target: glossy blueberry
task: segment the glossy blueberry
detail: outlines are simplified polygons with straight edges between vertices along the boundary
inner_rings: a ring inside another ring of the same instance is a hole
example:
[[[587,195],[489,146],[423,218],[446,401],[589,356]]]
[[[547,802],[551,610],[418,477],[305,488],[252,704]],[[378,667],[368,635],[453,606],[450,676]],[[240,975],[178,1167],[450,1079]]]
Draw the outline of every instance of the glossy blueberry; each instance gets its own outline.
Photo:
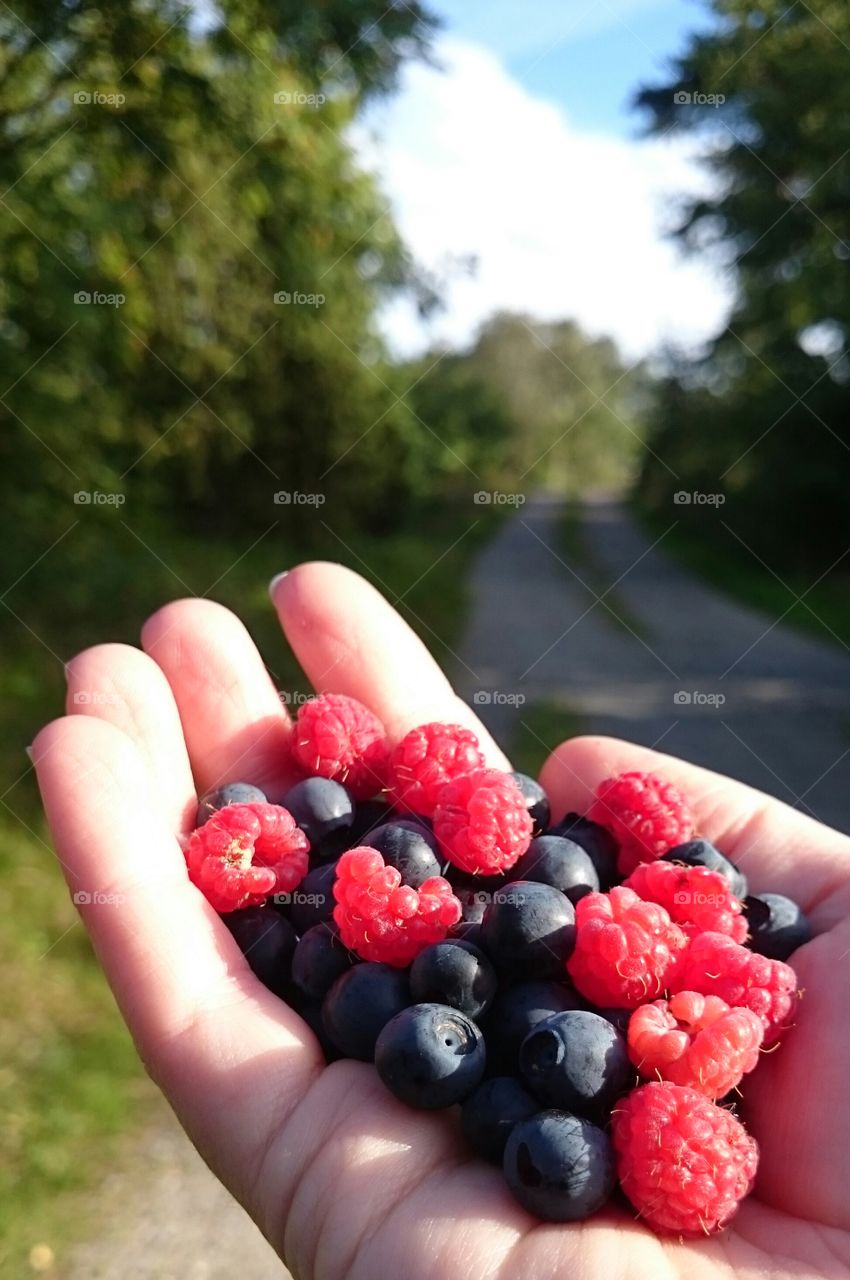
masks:
[[[488,1063],[495,1071],[509,1075],[518,1073],[519,1051],[521,1045],[531,1030],[554,1014],[568,1010],[584,1007],[584,1003],[575,991],[564,983],[552,981],[529,981],[505,988],[499,993],[482,1022],[482,1026],[487,1044]]]
[[[336,925],[331,922],[322,922],[307,930],[296,944],[292,959],[292,980],[305,996],[321,1001],[336,979],[356,962],[356,957],[341,943]]]
[[[606,892],[622,879],[617,866],[619,850],[616,840],[606,828],[576,813],[572,812],[567,814],[546,834],[566,837],[582,847],[593,862],[599,881],[601,891]]]
[[[610,1196],[615,1184],[615,1169],[612,1147],[605,1133],[588,1121],[562,1111],[548,1110],[515,1124],[507,1141],[503,1165],[506,1180],[515,1197],[528,1211],[545,1220],[563,1222],[585,1219],[602,1207]]]
[[[382,1081],[395,1096],[411,1107],[429,1110],[447,1107],[461,1101],[475,1089],[483,1076],[486,1060],[484,1040],[476,1024],[456,1009],[437,1003],[420,1003],[403,1010],[390,1020],[379,1034],[375,1050],[375,1065]]]
[[[797,903],[782,895],[765,893],[746,897],[744,904],[751,936],[747,944],[754,951],[769,958],[785,961],[799,947],[811,939],[811,930],[808,920]]]
[[[246,908],[223,914],[223,919],[253,971],[263,984],[279,995],[285,995],[289,985],[291,961],[296,943],[295,935],[290,923],[277,912],[266,906]]]
[[[746,898],[748,891],[747,879],[743,872],[708,841],[704,839],[694,839],[670,849],[664,856],[665,860],[682,863],[689,866],[702,866],[721,873],[727,880],[734,894],[741,899]]]
[[[441,866],[422,830],[409,825],[393,822],[380,827],[363,837],[362,844],[380,851],[387,864],[395,867],[401,874],[403,883],[417,889],[425,880],[440,875]]]
[[[356,965],[336,979],[323,1000],[322,1017],[325,1030],[330,1039],[344,1056],[372,1062],[378,1037],[385,1025],[411,1002],[408,979],[404,971],[387,965],[369,962]]]
[[[598,1119],[606,1118],[614,1103],[634,1082],[636,1072],[630,1062],[625,1039],[609,1020],[598,1014],[582,1010],[572,1010],[557,1014],[539,1024],[524,1040],[519,1053],[520,1070],[524,1082],[544,1106],[561,1108],[572,1113]]]
[[[456,940],[439,942],[426,947],[414,960],[410,972],[410,983],[413,999],[418,1002],[448,1005],[476,1020],[485,1012],[495,997],[498,981],[495,969],[483,952],[468,942]]]
[[[450,927],[447,937],[467,942],[475,946],[480,950],[483,950],[481,938],[481,927],[479,922],[470,920],[461,919],[458,923]]]
[[[300,781],[287,791],[280,803],[289,811],[310,842],[312,859],[338,856],[341,851],[349,845],[350,830],[354,819],[354,803],[346,788],[334,780],[318,777],[310,777]]]
[[[533,777],[514,771],[511,775],[517,783],[524,798],[533,822],[533,836],[539,835],[547,829],[550,819],[550,807],[548,797],[541,785]]]
[[[558,890],[547,884],[525,880],[513,880],[495,893],[492,902],[487,906],[482,922],[482,938],[486,952],[498,969],[512,977],[544,978],[561,976],[575,943],[575,915],[572,903]]]
[[[471,1148],[483,1159],[501,1165],[507,1140],[512,1129],[519,1121],[529,1118],[539,1110],[539,1104],[515,1077],[498,1076],[484,1080],[463,1104],[461,1120],[463,1133]]]
[[[550,885],[564,893],[573,904],[590,892],[598,892],[600,887],[598,875],[590,856],[579,844],[566,837],[543,835],[532,840],[529,847],[512,869],[514,879],[536,881]]]
[[[259,788],[246,782],[232,782],[205,793],[199,801],[196,818],[196,827],[203,826],[215,812],[232,804],[255,803],[267,803],[266,794]]]
[[[379,800],[370,800],[356,804],[354,818],[350,831],[350,842],[348,847],[355,847],[359,845],[367,834],[391,819],[392,811],[389,805]]]
[[[327,1034],[324,1024],[322,1013],[322,1002],[314,999],[303,997],[303,993],[296,991],[294,1005],[299,1015],[307,1024],[316,1036],[328,1064],[339,1059],[343,1056]]]
[[[336,874],[336,862],[321,864],[310,871],[295,890],[288,894],[276,895],[273,901],[287,914],[296,933],[301,936],[317,924],[331,920],[335,903],[333,895],[333,884]]]

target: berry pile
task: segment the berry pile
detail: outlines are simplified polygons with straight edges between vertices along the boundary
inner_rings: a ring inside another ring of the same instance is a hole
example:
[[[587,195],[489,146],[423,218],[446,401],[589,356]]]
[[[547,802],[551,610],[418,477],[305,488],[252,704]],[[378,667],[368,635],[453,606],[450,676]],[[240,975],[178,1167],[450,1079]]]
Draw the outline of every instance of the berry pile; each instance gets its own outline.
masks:
[[[223,918],[259,980],[294,1007],[315,1032],[329,1061],[345,1056],[373,1063],[387,1088],[411,1108],[436,1109],[461,1104],[462,1135],[481,1158],[501,1166],[509,1186],[523,1207],[547,1221],[579,1221],[603,1207],[618,1184],[643,1221],[659,1233],[706,1234],[724,1227],[754,1184],[759,1149],[738,1116],[741,1083],[792,1023],[799,992],[788,958],[811,934],[799,906],[778,894],[750,895],[744,874],[697,832],[688,802],[670,782],[634,771],[601,782],[586,815],[571,813],[551,826],[548,798],[532,778],[488,768],[474,733],[457,725],[429,724],[412,729],[392,750],[381,722],[355,699],[326,693],[301,706],[292,736],[291,765],[304,777],[273,803],[256,785],[233,782],[203,797],[185,851],[189,876]]]

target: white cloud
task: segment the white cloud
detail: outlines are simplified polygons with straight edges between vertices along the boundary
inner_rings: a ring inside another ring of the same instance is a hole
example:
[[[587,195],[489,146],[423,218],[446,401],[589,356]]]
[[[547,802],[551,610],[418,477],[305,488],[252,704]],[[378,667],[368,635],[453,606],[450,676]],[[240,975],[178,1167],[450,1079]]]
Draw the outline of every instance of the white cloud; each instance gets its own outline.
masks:
[[[436,272],[452,256],[473,255],[479,263],[475,278],[454,280],[445,292],[446,310],[425,327],[408,305],[394,304],[383,317],[383,328],[397,353],[414,353],[433,340],[465,345],[485,318],[498,309],[526,310],[542,318],[575,317],[590,334],[610,333],[629,357],[647,353],[666,340],[689,346],[720,330],[726,314],[729,289],[703,265],[685,261],[662,234],[680,192],[705,189],[706,180],[689,158],[684,142],[633,142],[574,128],[557,106],[531,96],[488,51],[476,45],[446,37],[436,48],[443,71],[414,63],[405,70],[401,90],[371,122],[378,137],[360,137],[360,151],[379,174],[403,236],[419,262]]]

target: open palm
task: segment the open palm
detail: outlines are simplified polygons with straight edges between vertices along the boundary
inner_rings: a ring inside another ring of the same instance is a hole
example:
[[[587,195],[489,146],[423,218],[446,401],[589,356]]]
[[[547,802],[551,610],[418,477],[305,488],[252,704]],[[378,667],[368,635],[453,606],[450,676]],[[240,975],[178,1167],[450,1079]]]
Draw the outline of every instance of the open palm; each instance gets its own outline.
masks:
[[[541,775],[556,815],[584,807],[601,777],[626,769],[657,769],[684,788],[697,813],[699,830],[745,868],[754,889],[787,892],[810,913],[816,937],[793,957],[804,993],[794,1033],[761,1063],[748,1097],[748,1122],[763,1150],[757,1189],[725,1233],[704,1242],[662,1241],[618,1207],[572,1227],[538,1223],[515,1204],[498,1171],[469,1156],[452,1113],[418,1114],[395,1102],[366,1064],[343,1060],[327,1068],[312,1034],[298,1016],[256,981],[226,928],[187,878],[178,835],[191,827],[198,792],[232,779],[253,780],[278,795],[286,784],[287,714],[243,625],[228,611],[207,601],[187,600],[165,606],[143,628],[143,649],[108,644],[85,651],[68,665],[70,712],[40,732],[32,749],[47,814],[70,888],[94,896],[81,912],[143,1060],[208,1164],[245,1207],[297,1277],[356,1280],[403,1274],[408,1279],[562,1277],[663,1280],[669,1277],[850,1277],[850,1018],[850,840],[737,783],[622,741],[582,738],[565,743],[550,756]],[[439,718],[475,726],[492,765],[505,760],[406,625],[368,584],[340,566],[307,563],[277,582],[273,595],[287,638],[314,688],[355,695],[382,717],[393,740],[418,723]],[[100,695],[81,705],[73,700],[80,690]]]

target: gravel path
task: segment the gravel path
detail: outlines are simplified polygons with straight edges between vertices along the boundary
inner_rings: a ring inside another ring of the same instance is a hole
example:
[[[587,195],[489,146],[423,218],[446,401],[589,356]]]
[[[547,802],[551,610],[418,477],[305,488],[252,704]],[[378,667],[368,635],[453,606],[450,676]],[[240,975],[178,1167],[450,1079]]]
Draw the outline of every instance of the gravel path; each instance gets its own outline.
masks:
[[[845,830],[850,829],[850,707],[850,655],[840,648],[825,647],[718,595],[669,562],[616,503],[600,501],[586,505],[582,533],[597,562],[593,591],[582,584],[588,573],[580,566],[567,566],[558,539],[559,501],[541,496],[523,506],[481,553],[472,572],[472,611],[460,653],[458,686],[501,740],[508,742],[523,712],[510,699],[556,702],[579,714],[588,730],[630,738],[739,777]],[[78,1247],[61,1271],[62,1280],[278,1280],[288,1275],[247,1217],[212,1176],[166,1112],[142,1138],[130,1171],[112,1176],[98,1195],[91,1223],[91,1243]],[[616,583],[606,602],[614,609],[624,606],[630,627],[638,623],[639,639],[613,620],[600,595]]]
[[[778,621],[725,598],[678,567],[635,524],[621,505],[604,499],[584,505],[581,542],[592,550],[595,570],[589,588],[586,568],[568,564],[558,536],[559,501],[545,496],[531,500],[514,515],[480,556],[472,577],[473,608],[460,654],[465,663],[459,682],[466,698],[492,698],[477,709],[500,739],[508,741],[523,713],[509,699],[557,702],[578,713],[587,730],[629,738],[737,777],[843,830],[850,830],[850,652],[795,632]],[[636,635],[611,617],[619,609]]]

